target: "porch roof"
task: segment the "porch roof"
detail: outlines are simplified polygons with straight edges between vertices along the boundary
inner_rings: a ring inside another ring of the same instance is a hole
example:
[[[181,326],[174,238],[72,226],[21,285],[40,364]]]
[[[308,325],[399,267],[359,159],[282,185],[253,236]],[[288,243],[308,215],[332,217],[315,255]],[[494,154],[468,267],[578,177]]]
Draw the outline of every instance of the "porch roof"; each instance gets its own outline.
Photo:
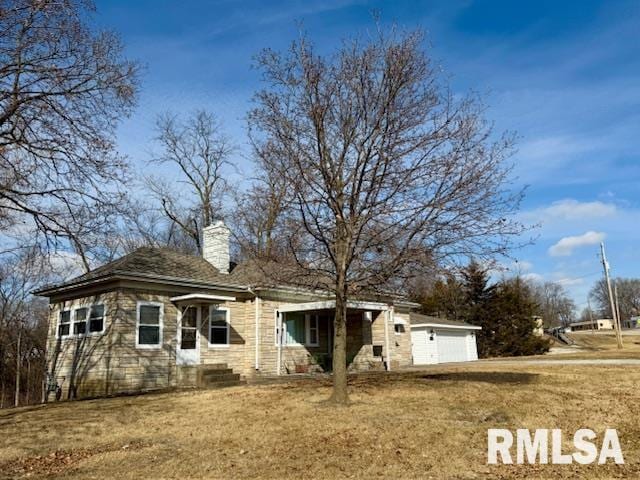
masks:
[[[328,300],[323,301],[283,304],[277,310],[284,313],[289,312],[312,311],[316,310],[335,309],[336,305],[336,300]],[[388,310],[391,308],[388,304],[380,302],[360,301],[353,300],[347,302],[347,308],[371,311],[381,311]]]
[[[235,301],[237,297],[228,296],[216,295],[201,293],[193,293],[180,296],[170,298],[170,301],[174,303],[188,302],[207,303],[218,303],[226,301]]]

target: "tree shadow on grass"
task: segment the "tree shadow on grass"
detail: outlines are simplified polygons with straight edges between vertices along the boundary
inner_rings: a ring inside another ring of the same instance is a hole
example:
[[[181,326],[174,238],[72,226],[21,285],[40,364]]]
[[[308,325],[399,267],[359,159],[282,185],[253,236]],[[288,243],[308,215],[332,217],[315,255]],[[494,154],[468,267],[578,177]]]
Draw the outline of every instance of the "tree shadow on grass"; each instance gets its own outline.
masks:
[[[480,382],[494,384],[529,384],[537,381],[539,374],[514,372],[451,372],[449,373],[423,374],[418,376],[419,379],[430,381],[447,381],[470,382]]]

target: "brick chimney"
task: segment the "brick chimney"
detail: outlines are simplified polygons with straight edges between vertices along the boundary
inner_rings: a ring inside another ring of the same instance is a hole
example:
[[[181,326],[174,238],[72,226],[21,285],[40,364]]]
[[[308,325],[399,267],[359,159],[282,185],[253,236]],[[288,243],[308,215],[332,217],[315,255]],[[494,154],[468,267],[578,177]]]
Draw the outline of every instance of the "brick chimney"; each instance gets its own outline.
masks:
[[[222,220],[218,220],[203,229],[203,258],[213,265],[222,273],[229,274],[230,256],[230,250],[229,245],[230,233],[229,229]]]

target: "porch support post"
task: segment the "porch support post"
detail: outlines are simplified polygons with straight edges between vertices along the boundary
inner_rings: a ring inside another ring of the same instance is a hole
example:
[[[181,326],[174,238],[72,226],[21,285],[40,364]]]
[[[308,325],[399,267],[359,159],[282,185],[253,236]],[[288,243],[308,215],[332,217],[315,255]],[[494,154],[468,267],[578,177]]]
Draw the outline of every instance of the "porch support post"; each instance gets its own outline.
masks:
[[[259,333],[260,335],[259,325],[261,314],[260,297],[256,296],[255,299],[255,370],[260,370],[260,359],[259,361],[260,350],[259,345],[260,341]]]
[[[391,316],[391,311],[388,307],[384,312],[383,318],[384,320],[385,347],[385,356],[386,370],[391,371],[390,351],[389,330],[388,324]]]
[[[277,347],[277,375],[281,375],[282,353],[282,313],[276,310],[276,317],[277,333],[276,337]]]

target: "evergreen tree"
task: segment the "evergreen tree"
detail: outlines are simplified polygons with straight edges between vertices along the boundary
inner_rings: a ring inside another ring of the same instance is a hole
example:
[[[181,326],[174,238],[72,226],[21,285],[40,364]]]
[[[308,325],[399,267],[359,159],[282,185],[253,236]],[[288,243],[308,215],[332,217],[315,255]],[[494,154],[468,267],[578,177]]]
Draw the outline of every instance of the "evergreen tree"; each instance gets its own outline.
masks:
[[[533,355],[545,353],[549,348],[549,341],[533,334],[535,323],[534,318],[538,307],[530,286],[517,277],[513,279],[500,281],[495,290],[482,333],[486,336],[483,353],[484,356],[510,356]]]

